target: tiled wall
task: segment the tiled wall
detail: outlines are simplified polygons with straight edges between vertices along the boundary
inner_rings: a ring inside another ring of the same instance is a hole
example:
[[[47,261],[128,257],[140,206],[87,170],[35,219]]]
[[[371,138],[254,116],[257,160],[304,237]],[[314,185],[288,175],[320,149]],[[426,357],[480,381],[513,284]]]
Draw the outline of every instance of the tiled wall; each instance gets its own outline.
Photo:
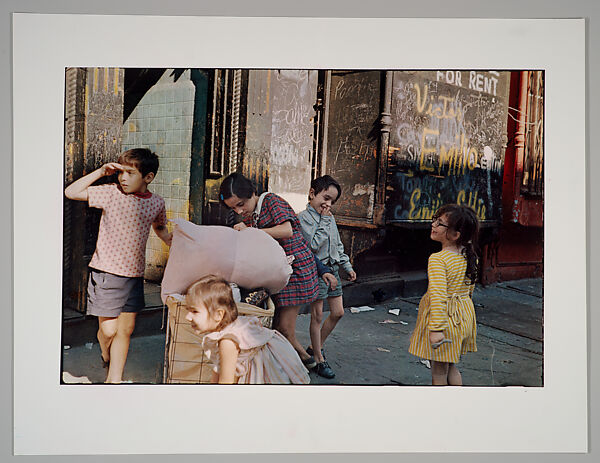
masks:
[[[160,164],[158,174],[148,189],[164,198],[166,206],[168,218],[181,218],[188,219],[188,210],[191,148],[195,87],[190,80],[190,71],[186,70],[175,82],[172,69],[168,69],[157,83],[144,96],[124,124],[122,135],[122,150],[140,147],[149,148],[159,156]],[[146,278],[152,280],[160,280],[168,254],[168,247],[151,231],[146,252]]]

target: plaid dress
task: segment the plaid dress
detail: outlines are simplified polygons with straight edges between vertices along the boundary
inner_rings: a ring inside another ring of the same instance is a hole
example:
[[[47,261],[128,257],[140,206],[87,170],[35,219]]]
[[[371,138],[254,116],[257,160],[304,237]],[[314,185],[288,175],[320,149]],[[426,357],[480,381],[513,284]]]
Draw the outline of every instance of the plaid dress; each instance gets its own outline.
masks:
[[[264,198],[259,216],[257,220],[257,229],[270,228],[288,221],[292,224],[293,236],[288,239],[281,239],[277,240],[287,255],[294,255],[292,266],[293,272],[286,287],[279,293],[272,296],[273,301],[277,307],[300,305],[312,302],[318,297],[318,278],[316,266],[313,255],[306,243],[300,230],[300,225],[297,217],[293,210],[287,202],[275,194],[268,193]],[[253,226],[252,217],[246,217],[243,222],[248,226]]]

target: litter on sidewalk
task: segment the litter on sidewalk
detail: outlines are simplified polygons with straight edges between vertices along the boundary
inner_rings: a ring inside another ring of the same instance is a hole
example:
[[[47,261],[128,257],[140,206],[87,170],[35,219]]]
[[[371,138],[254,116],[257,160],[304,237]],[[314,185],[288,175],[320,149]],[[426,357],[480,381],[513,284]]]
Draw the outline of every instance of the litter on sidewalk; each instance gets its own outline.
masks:
[[[380,347],[377,347],[377,350],[381,352],[390,352],[390,350]]]
[[[85,347],[89,350],[91,350],[93,347],[93,343],[91,342],[89,342],[85,344]]]
[[[424,364],[429,370],[431,368],[430,361],[427,359],[421,359],[420,362],[420,363]]]
[[[381,324],[397,324],[400,322],[389,319],[387,319],[383,321],[378,322]]]
[[[374,308],[367,306],[361,306],[359,307],[350,307],[350,312],[353,313],[358,313],[363,312],[376,310]]]
[[[75,376],[68,372],[63,372],[62,378],[64,383],[69,384],[92,384],[92,383],[87,376],[78,376],[80,377]]]
[[[398,316],[399,315],[401,310],[396,308],[397,309],[392,309],[388,310],[388,313]]]

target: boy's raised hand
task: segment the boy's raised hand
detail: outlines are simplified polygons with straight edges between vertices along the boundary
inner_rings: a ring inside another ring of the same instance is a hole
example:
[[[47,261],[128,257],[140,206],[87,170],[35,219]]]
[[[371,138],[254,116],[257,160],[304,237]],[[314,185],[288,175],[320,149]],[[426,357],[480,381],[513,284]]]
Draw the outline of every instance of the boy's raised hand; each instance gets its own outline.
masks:
[[[100,168],[102,176],[107,176],[112,175],[115,173],[124,169],[122,165],[118,163],[114,162],[110,162],[105,164]]]
[[[115,162],[111,162],[105,164],[97,169],[73,182],[65,190],[65,196],[70,199],[74,200],[87,201],[88,199],[88,195],[87,188],[102,177],[114,174],[115,172],[124,170],[124,167],[120,164]]]
[[[331,207],[328,205],[324,204],[321,209],[321,215],[324,216],[332,216]]]

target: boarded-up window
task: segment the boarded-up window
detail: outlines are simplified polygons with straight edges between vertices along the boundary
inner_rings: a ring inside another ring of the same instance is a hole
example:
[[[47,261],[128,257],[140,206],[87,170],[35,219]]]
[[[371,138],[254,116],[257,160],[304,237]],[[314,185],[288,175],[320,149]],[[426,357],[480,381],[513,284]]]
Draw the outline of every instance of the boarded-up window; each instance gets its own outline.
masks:
[[[388,156],[388,193],[386,201],[386,222],[391,223],[427,223],[438,208],[447,203],[467,204],[476,211],[482,221],[498,221],[501,216],[501,198],[508,105],[509,72],[481,71],[394,71],[392,110],[392,123]]]
[[[341,184],[343,193],[336,205],[336,218],[342,222],[372,222],[375,197],[375,183],[377,176],[377,151],[379,132],[377,125],[380,110],[381,90],[381,71],[332,71],[328,107],[327,151],[325,167],[326,173],[332,176]]]

